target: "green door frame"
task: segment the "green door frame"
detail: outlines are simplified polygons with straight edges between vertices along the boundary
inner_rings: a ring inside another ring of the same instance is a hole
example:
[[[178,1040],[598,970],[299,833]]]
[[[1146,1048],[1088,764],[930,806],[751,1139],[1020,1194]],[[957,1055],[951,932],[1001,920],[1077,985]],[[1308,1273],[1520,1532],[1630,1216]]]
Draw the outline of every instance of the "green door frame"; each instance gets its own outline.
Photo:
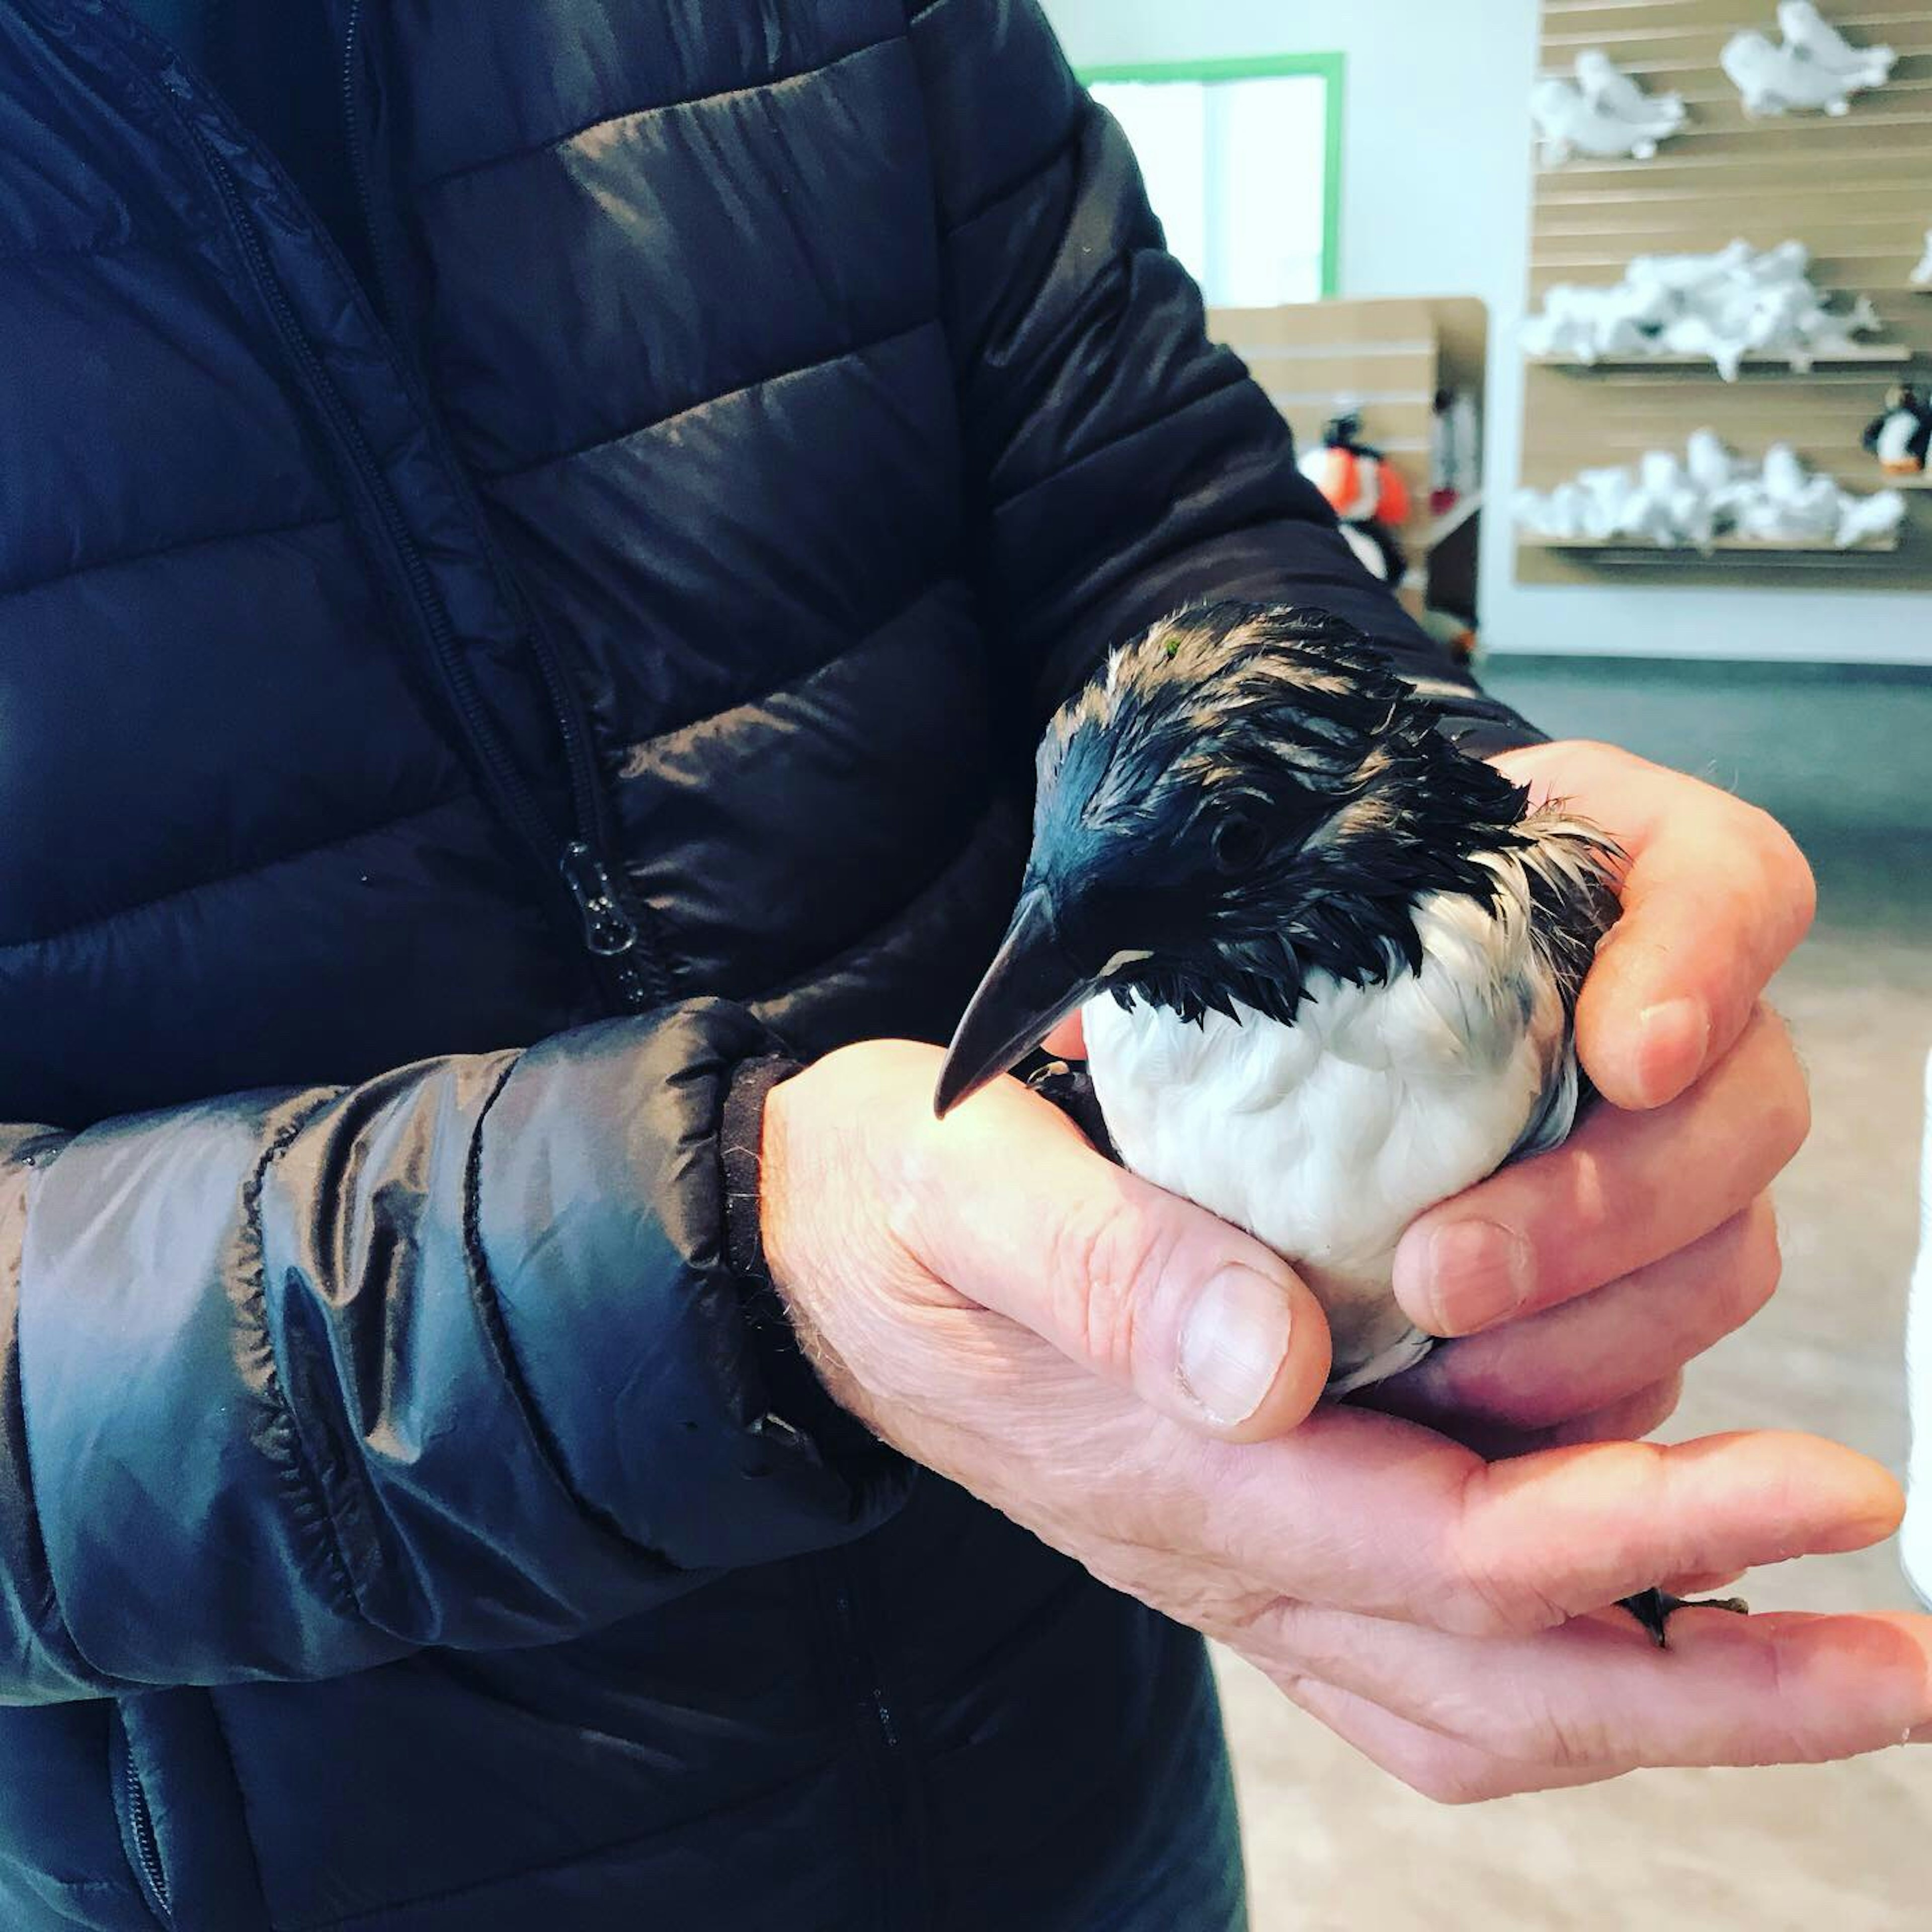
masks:
[[[1079,68],[1076,73],[1083,86],[1099,82],[1210,82],[1287,76],[1318,76],[1326,87],[1326,148],[1322,285],[1324,298],[1334,298],[1340,292],[1346,57],[1340,52],[1140,64],[1103,64]]]

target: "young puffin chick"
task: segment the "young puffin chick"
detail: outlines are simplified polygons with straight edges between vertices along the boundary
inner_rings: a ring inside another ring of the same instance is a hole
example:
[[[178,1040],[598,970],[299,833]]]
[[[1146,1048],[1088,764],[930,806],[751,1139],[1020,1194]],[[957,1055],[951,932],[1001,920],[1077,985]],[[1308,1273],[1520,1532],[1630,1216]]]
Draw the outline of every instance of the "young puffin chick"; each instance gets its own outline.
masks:
[[[1574,1042],[1575,1003],[1598,946],[1618,916],[1618,848],[1601,830],[1555,806],[1532,808],[1527,790],[1439,734],[1434,713],[1355,632],[1322,611],[1220,603],[1181,611],[1112,656],[1102,675],[1060,710],[1041,743],[1032,849],[1013,920],[952,1041],[935,1097],[941,1115],[1014,1065],[1076,1008],[1082,1009],[1090,1077],[1113,1149],[1132,1171],[1248,1231],[1294,1264],[1326,1308],[1334,1344],[1330,1396],[1341,1396],[1413,1366],[1436,1344],[1408,1322],[1391,1292],[1395,1246],[1417,1216],[1507,1163],[1562,1143],[1588,1095]],[[1652,1592],[1628,1605],[1660,1642],[1672,1601]]]

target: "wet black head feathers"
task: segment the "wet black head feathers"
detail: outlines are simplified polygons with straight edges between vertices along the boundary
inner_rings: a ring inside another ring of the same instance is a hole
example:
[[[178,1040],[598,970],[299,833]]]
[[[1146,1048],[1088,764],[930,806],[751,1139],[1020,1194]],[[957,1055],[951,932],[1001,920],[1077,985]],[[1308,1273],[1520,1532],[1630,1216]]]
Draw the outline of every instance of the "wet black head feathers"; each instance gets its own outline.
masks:
[[[1359,985],[1421,964],[1413,908],[1424,894],[1448,891],[1490,900],[1496,877],[1472,856],[1520,844],[1528,795],[1492,766],[1462,754],[1436,730],[1436,715],[1359,634],[1328,614],[1286,607],[1225,603],[1184,610],[1123,649],[1055,717],[1041,746],[1030,884],[1046,887],[1069,941],[1122,998],[1133,992],[1191,1018],[1240,1004],[1292,1022],[1314,968]]]

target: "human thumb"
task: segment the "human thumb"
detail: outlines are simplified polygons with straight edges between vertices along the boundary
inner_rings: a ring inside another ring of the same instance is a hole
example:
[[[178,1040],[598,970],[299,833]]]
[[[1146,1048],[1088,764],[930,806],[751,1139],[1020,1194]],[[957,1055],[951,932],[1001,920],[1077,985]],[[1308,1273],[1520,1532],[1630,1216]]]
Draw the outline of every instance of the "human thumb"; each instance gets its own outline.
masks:
[[[1151,1408],[1223,1440],[1253,1442],[1282,1435],[1304,1420],[1318,1399],[1330,1370],[1330,1336],[1320,1304],[1286,1264],[1252,1238],[1103,1160],[1052,1106],[1011,1081],[998,1082],[936,1126],[926,1172],[934,1178],[914,1217],[922,1262],[958,1293],[1022,1324],[1096,1374],[1128,1384]]]

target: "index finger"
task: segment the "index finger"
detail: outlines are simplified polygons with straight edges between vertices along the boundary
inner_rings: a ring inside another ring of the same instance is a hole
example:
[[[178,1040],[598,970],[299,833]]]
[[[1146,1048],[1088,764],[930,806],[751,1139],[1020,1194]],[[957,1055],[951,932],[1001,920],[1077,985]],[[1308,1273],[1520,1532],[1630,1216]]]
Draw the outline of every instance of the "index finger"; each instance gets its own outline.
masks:
[[[1741,1036],[1765,985],[1809,928],[1816,906],[1811,871],[1793,840],[1768,814],[1716,788],[1606,746],[1573,744],[1535,748],[1496,761],[1514,776],[1548,785],[1613,833],[1630,857],[1622,890],[1623,914],[1598,952],[1578,1003],[1577,1047],[1586,1072],[1612,1104],[1631,1110],[1656,1108],[1681,1094]]]
[[[1903,1514],[1903,1494],[1887,1471],[1855,1451],[1824,1439],[1784,1432],[1746,1432],[1672,1444],[1621,1442],[1556,1450],[1485,1467],[1471,1485],[1448,1544],[1454,1568],[1472,1583],[1480,1604],[1474,1629],[1533,1629],[1636,1594],[1665,1576],[1730,1574],[1806,1555],[1839,1554],[1871,1546],[1894,1532]]]
[[[1214,1483],[1202,1495],[1209,1542],[1232,1566],[1270,1589],[1300,1600],[1478,1636],[1540,1629],[1654,1586],[1665,1577],[1732,1573],[1803,1555],[1839,1553],[1877,1542],[1894,1530],[1904,1507],[1898,1484],[1881,1466],[1840,1445],[1804,1436],[1763,1432],[1712,1438],[1670,1447],[1618,1442],[1550,1450],[1493,1466],[1424,1430],[1345,1407],[1320,1412],[1298,1432],[1266,1444],[1221,1454]]]

